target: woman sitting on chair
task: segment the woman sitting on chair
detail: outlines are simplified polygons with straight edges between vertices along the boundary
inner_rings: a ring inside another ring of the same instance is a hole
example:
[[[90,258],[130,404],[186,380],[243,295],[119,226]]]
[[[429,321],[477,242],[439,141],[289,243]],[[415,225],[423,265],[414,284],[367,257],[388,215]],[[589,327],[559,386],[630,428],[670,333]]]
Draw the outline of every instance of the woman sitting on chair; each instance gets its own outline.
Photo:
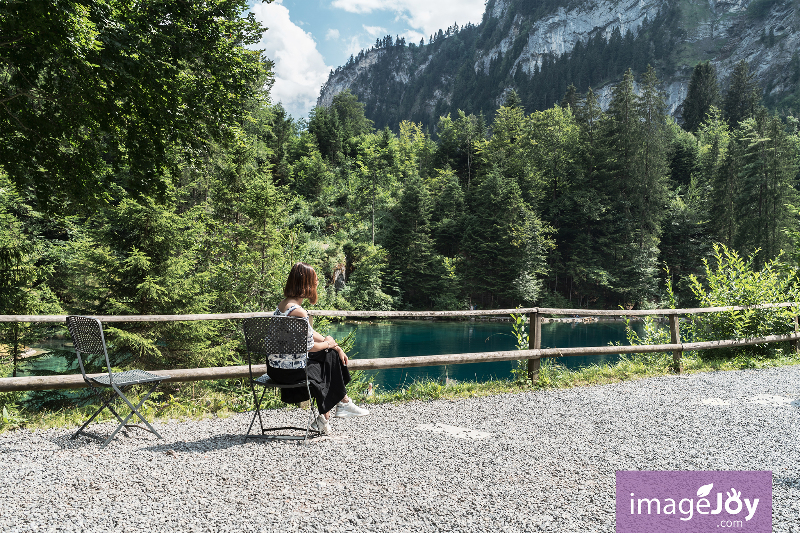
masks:
[[[368,411],[358,406],[347,396],[346,387],[351,378],[347,367],[348,357],[331,336],[324,337],[312,329],[307,311],[302,308],[303,299],[308,299],[313,306],[317,301],[318,278],[314,269],[306,263],[298,262],[291,269],[284,290],[284,298],[279,304],[273,315],[299,317],[308,321],[308,353],[296,354],[269,354],[267,373],[272,380],[281,383],[294,383],[305,380],[307,370],[311,394],[316,401],[320,413],[310,428],[325,434],[330,434],[330,423],[331,409],[335,408],[333,417],[344,418],[368,415]],[[297,403],[307,400],[305,389],[281,389],[282,399],[285,403]]]

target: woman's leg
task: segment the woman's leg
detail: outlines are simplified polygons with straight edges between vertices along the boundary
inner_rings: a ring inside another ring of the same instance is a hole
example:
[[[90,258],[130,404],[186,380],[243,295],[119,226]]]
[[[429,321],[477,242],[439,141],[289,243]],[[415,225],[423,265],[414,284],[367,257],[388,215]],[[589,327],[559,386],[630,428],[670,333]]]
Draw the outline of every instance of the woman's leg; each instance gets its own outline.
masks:
[[[350,381],[349,370],[340,361],[337,353],[333,350],[326,350],[318,352],[310,352],[307,366],[309,378],[312,385],[312,393],[318,401],[319,412],[327,413],[346,396],[346,386]]]
[[[277,383],[288,384],[292,384],[306,381],[306,376],[305,369],[288,369],[276,368],[268,366],[267,371],[268,376]],[[309,400],[308,393],[305,387],[297,387],[299,388],[281,389],[280,392],[281,401],[288,404],[298,404],[303,402]]]
[[[267,373],[271,379],[279,383],[296,383],[307,380],[307,369],[284,369],[269,367],[268,365]],[[303,401],[310,400],[307,389],[302,387],[288,389],[281,389],[281,400],[285,403],[299,403]],[[323,418],[322,422],[318,419],[311,423],[311,428],[323,434],[330,434],[330,427],[327,422],[330,418],[330,410],[324,413],[320,411],[319,417]],[[313,380],[309,379],[309,388],[312,396],[317,403],[318,409],[321,404],[321,399],[317,393]]]

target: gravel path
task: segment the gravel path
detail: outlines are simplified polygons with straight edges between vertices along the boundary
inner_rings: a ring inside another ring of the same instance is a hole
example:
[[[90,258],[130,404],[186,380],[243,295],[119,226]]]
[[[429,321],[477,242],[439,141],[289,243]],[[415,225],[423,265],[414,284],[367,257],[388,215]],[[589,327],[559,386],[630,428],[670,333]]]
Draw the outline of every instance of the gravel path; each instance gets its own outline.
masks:
[[[19,431],[0,434],[0,531],[386,531],[614,531],[615,470],[773,470],[773,531],[800,533],[800,368],[788,368],[675,376],[609,385],[462,400],[371,406],[371,416],[332,423],[336,435],[302,446],[287,443],[241,442],[249,420],[247,413],[226,419],[157,423],[166,442],[134,429],[120,436],[105,449],[89,438],[68,441],[70,430]],[[270,420],[294,423],[305,418],[299,410],[268,411]],[[94,427],[97,433],[110,431],[112,424],[101,424]]]

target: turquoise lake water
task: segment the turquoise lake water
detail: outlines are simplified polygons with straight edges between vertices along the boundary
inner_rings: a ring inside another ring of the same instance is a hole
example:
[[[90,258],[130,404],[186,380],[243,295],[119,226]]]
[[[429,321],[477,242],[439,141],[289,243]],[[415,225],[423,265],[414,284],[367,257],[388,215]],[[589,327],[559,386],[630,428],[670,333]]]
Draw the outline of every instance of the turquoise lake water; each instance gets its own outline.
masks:
[[[330,333],[339,340],[357,327],[354,349],[350,352],[354,358],[380,358],[510,350],[516,349],[516,340],[512,334],[511,322],[394,320],[370,323],[347,323],[330,325]],[[371,380],[383,390],[395,389],[421,379],[454,379],[458,381],[486,381],[493,378],[509,378],[517,362],[512,361],[381,370]],[[542,325],[542,348],[562,347],[604,346],[614,342],[627,345],[624,322],[602,322],[576,323],[550,322]],[[618,360],[618,355],[603,355],[599,356],[580,356],[557,358],[558,363],[570,368],[584,367],[595,363],[614,362]]]
[[[328,332],[338,339],[343,339],[351,330],[357,329],[354,346],[349,355],[355,358],[380,358],[510,350],[515,349],[516,341],[512,334],[511,322],[477,321],[394,320],[373,322],[350,322],[330,324]],[[459,381],[484,381],[494,378],[509,378],[516,361],[498,362],[382,370],[372,375],[371,380],[381,390],[391,390],[425,379],[443,380],[447,377]],[[542,348],[565,347],[604,346],[614,342],[627,345],[624,322],[611,322],[568,323],[554,322],[542,324]],[[20,362],[18,376],[79,373],[74,351],[64,345],[67,341],[55,339],[35,345],[52,351],[47,354]],[[557,362],[569,368],[577,368],[597,363],[612,363],[619,359],[617,355],[558,357]]]

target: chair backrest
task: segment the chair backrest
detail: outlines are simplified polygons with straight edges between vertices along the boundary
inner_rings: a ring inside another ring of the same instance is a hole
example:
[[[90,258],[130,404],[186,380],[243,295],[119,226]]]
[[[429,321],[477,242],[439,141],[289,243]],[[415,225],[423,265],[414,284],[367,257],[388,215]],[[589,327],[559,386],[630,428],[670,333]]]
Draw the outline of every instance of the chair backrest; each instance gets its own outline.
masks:
[[[81,372],[85,379],[87,379],[82,354],[88,354],[104,356],[108,372],[111,373],[111,368],[106,348],[103,330],[100,321],[94,318],[83,316],[67,316],[66,321],[67,327],[75,347]]]
[[[285,316],[269,316],[243,319],[243,327],[248,354],[253,353],[265,356],[265,361],[269,354],[295,354],[307,352],[308,323],[304,318]]]

